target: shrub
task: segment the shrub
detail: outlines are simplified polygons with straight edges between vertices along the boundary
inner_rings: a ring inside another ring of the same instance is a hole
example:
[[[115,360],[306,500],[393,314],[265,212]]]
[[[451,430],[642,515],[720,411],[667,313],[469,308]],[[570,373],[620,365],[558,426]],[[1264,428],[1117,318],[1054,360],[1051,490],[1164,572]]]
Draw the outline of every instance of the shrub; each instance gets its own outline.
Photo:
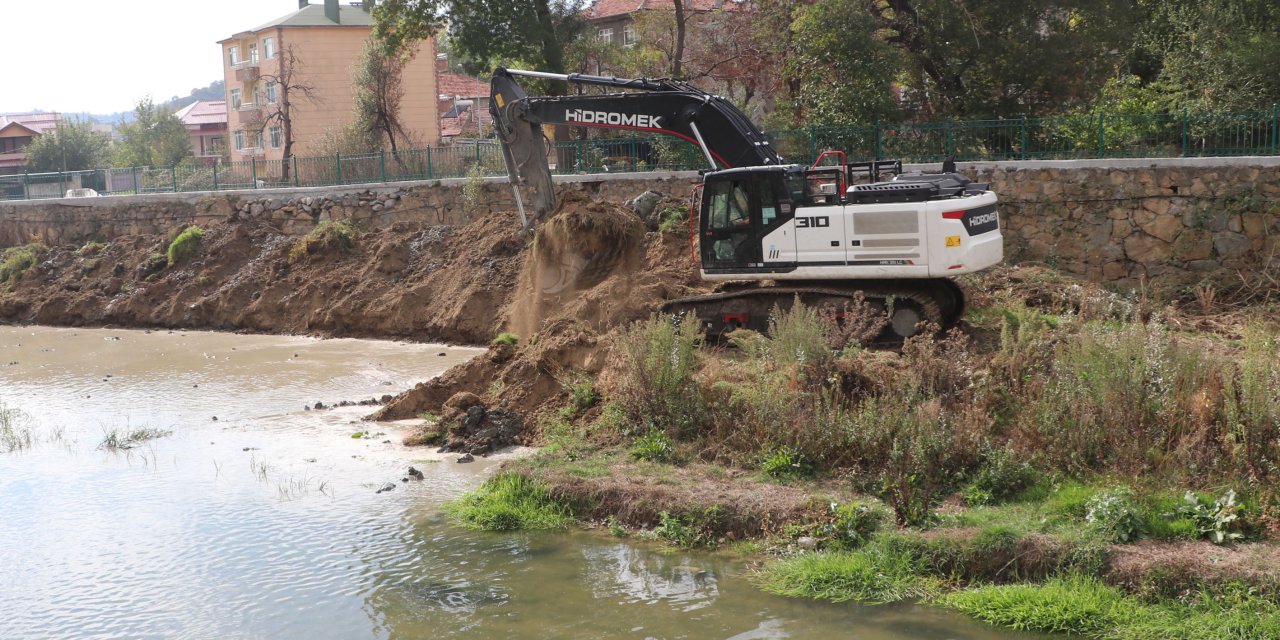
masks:
[[[637,423],[648,423],[676,437],[692,436],[701,421],[704,412],[699,384],[694,377],[697,365],[697,352],[703,338],[702,328],[697,318],[689,313],[683,317],[657,317],[633,324],[617,341],[623,357],[617,400]]]
[[[774,478],[795,478],[806,477],[812,474],[812,469],[802,454],[790,447],[783,447],[765,455],[761,463],[761,469],[767,475]]]
[[[520,340],[519,336],[513,333],[503,332],[493,339],[490,344],[496,346],[500,345],[511,346],[517,346]]]
[[[335,250],[341,253],[349,253],[355,249],[357,230],[350,221],[325,221],[320,223],[291,247],[287,261],[291,265],[303,259],[308,255],[328,250]]]
[[[1130,542],[1139,538],[1144,532],[1144,523],[1142,515],[1134,501],[1132,492],[1128,488],[1120,487],[1097,492],[1085,505],[1085,520],[1111,541]]]
[[[866,504],[854,502],[841,505],[832,501],[829,505],[829,520],[821,527],[819,532],[824,535],[829,546],[836,549],[852,549],[860,546],[870,540],[872,535],[879,530],[886,517],[882,509]]]
[[[1194,522],[1199,536],[1219,545],[1239,540],[1245,537],[1241,530],[1240,516],[1241,508],[1236,502],[1235,490],[1229,490],[1224,494],[1217,498],[1211,505],[1200,499],[1193,491],[1187,491],[1184,497],[1184,503],[1179,510],[1179,513],[1188,517]]]
[[[462,206],[463,212],[469,215],[480,213],[484,204],[485,173],[481,164],[473,164],[467,173],[461,192]]]
[[[458,523],[467,528],[490,531],[507,531],[533,529],[553,529],[566,527],[572,520],[567,507],[555,499],[546,486],[526,476],[515,473],[503,473],[488,480],[476,490],[447,505],[447,510]]]
[[[671,461],[674,453],[674,443],[669,435],[663,429],[651,428],[647,433],[636,438],[631,449],[632,457],[637,460],[662,463]]]
[[[48,248],[42,244],[36,242],[22,246],[9,248],[0,252],[0,284],[9,283],[15,283],[26,273],[37,265],[41,256]]]
[[[976,506],[1001,502],[1014,497],[1032,485],[1036,479],[1036,472],[1030,464],[1018,461],[1014,451],[1006,448],[986,450],[984,463],[964,490],[966,504]]]
[[[705,537],[699,528],[690,523],[686,523],[682,519],[663,510],[659,516],[659,525],[653,530],[653,534],[658,538],[677,546],[689,548],[697,545]]]
[[[100,253],[106,249],[108,245],[106,243],[95,241],[88,241],[76,252],[83,257],[91,257]]]
[[[191,226],[184,230],[175,237],[169,245],[166,254],[168,266],[175,266],[185,261],[195,253],[204,236],[204,230],[198,226]]]

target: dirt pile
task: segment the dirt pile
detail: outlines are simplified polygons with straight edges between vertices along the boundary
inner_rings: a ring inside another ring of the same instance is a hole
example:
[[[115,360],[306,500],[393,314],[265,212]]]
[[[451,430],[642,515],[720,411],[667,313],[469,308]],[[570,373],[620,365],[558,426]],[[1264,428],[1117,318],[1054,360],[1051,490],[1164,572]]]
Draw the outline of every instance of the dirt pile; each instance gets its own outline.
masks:
[[[177,229],[168,236],[135,236],[120,238],[103,247],[54,247],[43,253],[39,264],[6,289],[0,288],[0,321],[57,325],[114,325],[138,327],[177,327],[361,337],[393,337],[475,344],[488,342],[507,322],[502,310],[509,304],[523,261],[524,241],[518,236],[519,222],[513,213],[485,217],[460,228],[406,223],[366,232],[352,230],[353,246],[300,252],[291,263],[288,255],[299,239],[285,235],[267,221],[231,218],[208,228],[193,256],[181,264],[169,265],[163,256]]]
[[[687,239],[683,234],[646,233],[642,221],[630,210],[571,192],[564,195],[554,213],[539,226],[518,277],[519,285],[504,313],[507,329],[520,336],[518,347],[493,346],[488,353],[402,395],[373,417],[377,419],[401,419],[436,411],[457,392],[474,392],[490,406],[505,402],[507,408],[530,416],[543,408],[560,405],[566,394],[563,381],[578,372],[594,376],[605,366],[610,334],[638,319],[650,316],[664,300],[697,291],[702,286],[689,258]]]

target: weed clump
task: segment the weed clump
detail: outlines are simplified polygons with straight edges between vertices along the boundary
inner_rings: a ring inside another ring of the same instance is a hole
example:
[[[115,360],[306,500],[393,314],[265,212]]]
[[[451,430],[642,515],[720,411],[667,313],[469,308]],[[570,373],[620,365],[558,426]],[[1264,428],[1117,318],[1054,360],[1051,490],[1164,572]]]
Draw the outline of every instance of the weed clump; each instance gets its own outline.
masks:
[[[0,403],[0,451],[7,453],[30,448],[33,444],[34,439],[29,417],[19,409],[10,408]]]
[[[103,440],[96,448],[112,451],[132,449],[144,442],[151,440],[170,436],[174,432],[165,430],[144,427],[135,429],[120,429],[114,428],[106,432]]]
[[[502,332],[492,340],[490,344],[493,346],[509,346],[514,347],[518,345],[520,339],[518,335],[508,332]]]
[[[175,266],[185,261],[196,252],[204,236],[204,230],[198,226],[191,226],[184,230],[173,239],[169,245],[165,255],[169,266]]]
[[[47,250],[46,246],[40,243],[32,243],[23,246],[11,247],[0,252],[0,284],[14,284],[24,275],[38,264],[41,256]]]
[[[543,484],[523,475],[515,473],[504,473],[488,480],[476,490],[447,505],[447,511],[460,525],[471,529],[489,531],[504,531],[564,528],[573,521],[567,507],[555,499],[548,488]]]
[[[703,338],[702,328],[697,318],[690,314],[682,318],[660,317],[636,323],[619,338],[619,348],[625,358],[616,399],[635,424],[646,424],[666,432],[673,437],[691,437],[696,431],[704,414],[700,385],[694,376],[698,363],[698,350]]]
[[[287,260],[288,264],[294,264],[309,255],[333,250],[344,254],[355,250],[357,229],[348,221],[325,221],[320,223],[291,247]]]

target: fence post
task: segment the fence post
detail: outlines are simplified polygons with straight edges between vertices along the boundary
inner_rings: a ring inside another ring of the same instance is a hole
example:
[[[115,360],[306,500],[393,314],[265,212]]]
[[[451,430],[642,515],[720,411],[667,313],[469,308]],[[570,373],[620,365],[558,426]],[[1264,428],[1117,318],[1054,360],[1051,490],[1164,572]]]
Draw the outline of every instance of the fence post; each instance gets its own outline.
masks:
[[[1189,115],[1187,107],[1184,107],[1181,126],[1182,130],[1181,143],[1181,153],[1182,157],[1187,157],[1188,153],[1188,119]]]
[[[1027,157],[1028,136],[1027,121],[1026,115],[1022,113],[1020,125],[1021,143],[1019,159],[1024,161]]]
[[[387,182],[386,175],[385,150],[380,150],[380,160],[381,178],[383,183]]]
[[[218,190],[218,163],[219,162],[215,161],[212,166],[213,174],[213,190]]]
[[[578,138],[576,147],[577,157],[577,165],[576,170],[581,173],[586,173],[586,168],[584,162],[584,153],[583,144],[584,142],[582,138]]]
[[[172,192],[176,193],[178,192],[176,176],[176,163],[171,166],[171,176]]]
[[[298,160],[296,155],[292,156],[293,172],[294,183],[295,187],[300,186],[300,178],[298,172]]]
[[[808,163],[810,164],[816,161],[817,157],[816,139],[814,126],[810,126],[808,129],[809,145],[809,152]]]
[[[1271,154],[1276,156],[1277,152],[1278,137],[1280,139],[1280,113],[1277,109],[1277,104],[1273,102],[1272,109],[1272,125],[1271,148]]]
[[[883,134],[881,125],[877,123],[874,127],[875,131],[875,160],[879,160],[883,158]]]
[[[29,180],[29,173],[24,170],[23,177],[23,197],[28,200],[30,199]]]
[[[429,145],[426,149],[426,179],[431,180],[433,176],[432,157],[432,149]]]
[[[478,167],[481,163],[481,158],[480,145],[479,138],[476,138],[475,143],[475,160]]]
[[[1105,126],[1104,128],[1105,117],[1101,110],[1098,115],[1099,116],[1098,125],[1098,158],[1106,158],[1105,143]]]
[[[335,153],[336,163],[336,177],[337,181],[336,184],[342,184],[342,176],[341,157],[340,153]]]
[[[131,168],[132,179],[133,185],[133,190],[135,195],[139,194],[139,188],[137,174],[137,166]]]
[[[946,119],[946,131],[947,135],[946,142],[946,158],[950,158],[954,156],[953,124],[951,116]]]
[[[257,180],[256,165],[256,157],[251,157],[251,171],[253,186],[254,190],[258,188],[257,186],[258,182]]]
[[[60,170],[59,173],[60,190],[59,195],[60,198],[65,196],[66,188],[66,182],[65,173]]]

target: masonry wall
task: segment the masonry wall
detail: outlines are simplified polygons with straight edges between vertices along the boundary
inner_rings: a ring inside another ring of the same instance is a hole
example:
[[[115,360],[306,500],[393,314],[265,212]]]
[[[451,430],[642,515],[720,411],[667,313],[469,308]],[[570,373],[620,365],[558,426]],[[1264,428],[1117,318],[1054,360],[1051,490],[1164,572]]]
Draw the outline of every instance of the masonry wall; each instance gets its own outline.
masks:
[[[961,164],[960,170],[975,180],[990,183],[999,196],[1009,262],[1041,261],[1096,281],[1135,286],[1142,282],[1158,287],[1179,287],[1207,279],[1232,280],[1267,269],[1280,270],[1280,158],[1242,158],[1238,159],[1138,160]],[[286,234],[303,235],[322,220],[358,219],[374,227],[401,222],[456,225],[494,211],[509,211],[516,208],[509,185],[502,179],[487,180],[478,208],[467,212],[462,199],[463,179],[420,183],[405,183],[345,189],[327,188],[109,197],[90,199],[0,203],[0,247],[40,240],[49,244],[76,243],[134,234],[159,234],[187,224],[211,225],[229,219],[263,220]],[[620,203],[650,189],[686,198],[697,174],[689,172],[558,177],[558,188],[584,191]]]

